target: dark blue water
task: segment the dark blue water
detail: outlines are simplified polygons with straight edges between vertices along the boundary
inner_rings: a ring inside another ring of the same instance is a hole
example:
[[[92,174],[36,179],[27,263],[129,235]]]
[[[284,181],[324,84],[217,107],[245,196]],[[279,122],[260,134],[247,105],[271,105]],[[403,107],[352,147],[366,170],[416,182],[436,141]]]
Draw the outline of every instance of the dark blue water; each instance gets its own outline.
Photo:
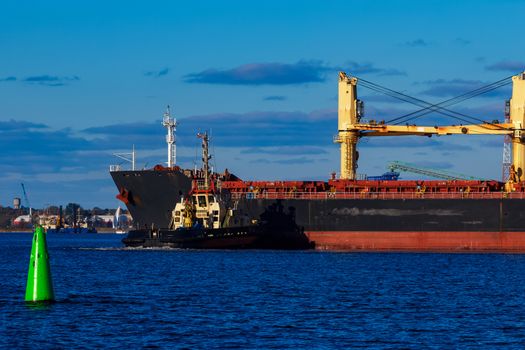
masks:
[[[129,250],[121,248],[120,235],[48,235],[48,241],[57,303],[41,308],[29,307],[23,302],[32,234],[0,233],[0,348],[229,348],[238,349],[261,348],[388,348],[392,349],[407,348],[525,348],[525,255],[483,254],[394,254],[252,251]]]

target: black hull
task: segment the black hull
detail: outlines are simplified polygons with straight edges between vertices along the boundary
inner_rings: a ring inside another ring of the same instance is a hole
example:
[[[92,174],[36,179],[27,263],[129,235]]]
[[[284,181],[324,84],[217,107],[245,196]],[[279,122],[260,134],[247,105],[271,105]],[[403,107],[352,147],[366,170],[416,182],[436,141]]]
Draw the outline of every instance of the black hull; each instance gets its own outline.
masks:
[[[468,232],[476,231],[495,232],[525,232],[525,200],[519,199],[401,199],[392,200],[370,199],[314,199],[310,200],[298,199],[279,200],[259,199],[242,199],[237,207],[251,217],[257,217],[272,203],[278,203],[286,209],[292,208],[295,212],[296,224],[302,227],[307,231],[374,231],[449,232],[463,231]]]
[[[134,221],[136,227],[145,228],[157,227],[164,228],[168,228],[171,218],[171,214],[177,202],[179,202],[182,194],[187,194],[191,187],[191,179],[178,170],[163,170],[159,171],[149,170],[141,170],[139,171],[119,171],[110,173],[119,191],[125,190],[129,193],[126,205]]]
[[[248,226],[241,227],[214,229],[202,229],[194,228],[190,229],[168,230],[138,230],[130,231],[126,237],[122,240],[125,245],[129,247],[163,247],[189,249],[282,249],[286,250],[309,249],[313,247],[300,228],[288,229],[271,229],[261,226]]]

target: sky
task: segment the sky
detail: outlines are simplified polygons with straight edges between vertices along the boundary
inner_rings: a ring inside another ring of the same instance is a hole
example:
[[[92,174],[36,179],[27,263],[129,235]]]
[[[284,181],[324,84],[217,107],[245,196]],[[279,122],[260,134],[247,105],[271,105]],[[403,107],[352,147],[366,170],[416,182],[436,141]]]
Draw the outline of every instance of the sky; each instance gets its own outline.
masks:
[[[337,86],[338,70],[434,104],[521,72],[525,69],[525,46],[521,34],[525,1],[420,1],[272,1],[43,1],[5,0],[0,5],[0,205],[12,206],[14,196],[23,198],[21,183],[25,185],[29,204],[37,208],[74,202],[86,207],[116,208],[120,203],[115,198],[117,191],[109,173],[109,165],[130,166],[113,154],[135,151],[137,168],[149,168],[167,161],[165,131],[160,122],[168,104],[177,122],[177,163],[187,169],[199,164],[197,131],[208,131],[211,135],[214,170],[222,172],[226,168],[243,179],[274,180],[327,180],[332,172],[339,172],[339,148],[332,140],[337,131]],[[436,138],[416,137],[367,138],[359,141],[359,174],[381,175],[390,161],[397,161],[484,178],[501,179],[503,146],[502,136],[453,136]],[[511,97],[510,85],[448,108],[482,120],[503,120],[504,101]],[[358,86],[358,97],[364,101],[366,119],[389,120],[420,108]],[[456,120],[433,113],[415,121],[418,125],[457,124]],[[418,176],[402,172],[403,179]]]

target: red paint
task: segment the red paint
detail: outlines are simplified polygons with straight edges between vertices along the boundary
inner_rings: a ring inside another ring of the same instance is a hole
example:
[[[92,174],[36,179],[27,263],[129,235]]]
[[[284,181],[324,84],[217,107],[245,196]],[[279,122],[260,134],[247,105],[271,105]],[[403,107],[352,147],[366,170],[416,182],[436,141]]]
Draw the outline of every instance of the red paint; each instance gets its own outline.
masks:
[[[230,181],[225,180],[221,181],[221,187],[230,191],[236,199],[250,193],[251,198],[267,198],[272,199],[276,198],[317,199],[329,199],[333,198],[340,199],[461,199],[465,198],[476,199],[488,199],[525,198],[525,182],[515,183],[513,191],[509,193],[503,191],[503,183],[492,181],[466,180],[431,180],[427,181],[419,180],[386,180],[382,181],[362,180],[349,180],[331,179],[327,182],[319,181],[244,181],[240,180]]]
[[[316,250],[356,251],[473,251],[525,252],[525,232],[478,232],[474,231],[468,232],[389,232],[350,231],[310,231],[305,233],[309,239],[315,243]]]
[[[120,200],[125,204],[129,204],[129,192],[127,189],[123,188],[122,187],[118,195],[116,195],[116,198]]]
[[[247,181],[237,180],[233,181],[223,180],[220,186],[233,192],[257,192],[264,191],[285,193],[290,191],[297,192],[325,192],[358,193],[367,192],[390,193],[399,193],[414,192],[427,194],[428,193],[446,193],[455,192],[476,193],[499,192],[503,189],[503,183],[492,181],[466,180],[430,180],[426,181],[420,180],[373,180],[351,180],[331,179],[327,182],[321,181]],[[521,183],[514,184],[514,191],[519,192],[525,192],[525,184]]]

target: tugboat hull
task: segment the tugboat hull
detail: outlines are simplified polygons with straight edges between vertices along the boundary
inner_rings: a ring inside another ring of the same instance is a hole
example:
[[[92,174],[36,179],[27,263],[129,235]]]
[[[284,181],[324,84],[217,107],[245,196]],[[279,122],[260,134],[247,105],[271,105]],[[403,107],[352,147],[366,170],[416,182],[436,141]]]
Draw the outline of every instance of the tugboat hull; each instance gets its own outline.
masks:
[[[195,228],[171,230],[136,230],[130,231],[126,237],[122,240],[125,245],[129,247],[161,247],[195,249],[285,249],[289,250],[314,248],[303,231],[298,228],[290,229],[271,229],[261,226],[255,226],[236,227],[213,229]]]

